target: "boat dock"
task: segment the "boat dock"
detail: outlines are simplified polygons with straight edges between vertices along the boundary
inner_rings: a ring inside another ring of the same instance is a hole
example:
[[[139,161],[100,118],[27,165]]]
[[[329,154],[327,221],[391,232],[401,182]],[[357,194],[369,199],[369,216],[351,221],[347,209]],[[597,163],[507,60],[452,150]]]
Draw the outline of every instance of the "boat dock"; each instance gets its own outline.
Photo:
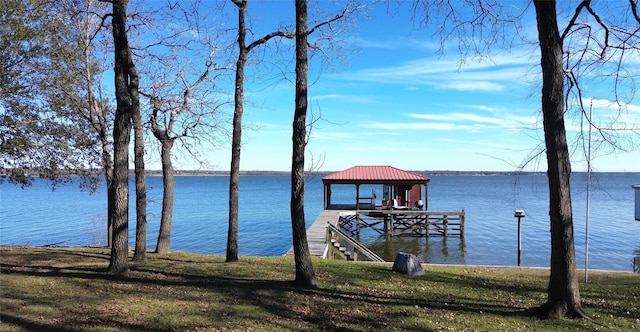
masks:
[[[422,211],[400,210],[355,210],[330,209],[322,211],[315,221],[307,230],[307,239],[310,255],[324,258],[327,248],[327,223],[349,232],[352,238],[357,238],[358,234],[368,228],[382,235],[389,236],[455,236],[464,237],[464,225],[465,215],[464,211]],[[285,255],[293,255],[293,248],[290,248]]]
[[[385,237],[402,236],[464,236],[464,227],[465,215],[464,211],[430,211],[428,203],[428,185],[430,178],[419,174],[384,165],[376,166],[356,166],[325,176],[322,180],[324,188],[324,209],[315,221],[306,231],[310,255],[321,257],[334,256],[357,260],[356,256],[366,256],[373,261],[377,260],[374,253],[357,241],[362,231],[369,229]],[[333,187],[355,186],[355,200],[344,202],[334,202]],[[378,200],[375,187],[381,187],[382,191],[381,200]],[[286,254],[293,254],[293,247]],[[328,222],[332,226],[327,230]],[[366,189],[360,187],[366,185]],[[335,246],[339,252],[335,252]]]

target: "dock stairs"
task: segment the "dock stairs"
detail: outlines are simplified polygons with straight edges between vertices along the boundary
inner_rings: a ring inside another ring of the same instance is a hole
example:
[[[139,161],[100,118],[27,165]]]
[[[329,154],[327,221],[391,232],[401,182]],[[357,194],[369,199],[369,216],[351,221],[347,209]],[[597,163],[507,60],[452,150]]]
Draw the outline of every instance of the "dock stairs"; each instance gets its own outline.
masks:
[[[362,261],[385,262],[384,260],[368,248],[363,245],[346,233],[331,223],[327,223],[326,230],[326,249],[323,258],[336,259],[341,259],[351,261]]]

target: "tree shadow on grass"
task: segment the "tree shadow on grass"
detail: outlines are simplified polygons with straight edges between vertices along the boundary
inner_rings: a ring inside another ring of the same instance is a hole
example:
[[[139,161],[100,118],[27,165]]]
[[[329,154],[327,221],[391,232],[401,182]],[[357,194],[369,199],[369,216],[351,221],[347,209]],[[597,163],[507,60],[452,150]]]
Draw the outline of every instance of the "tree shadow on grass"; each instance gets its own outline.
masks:
[[[402,322],[423,319],[422,313],[484,314],[505,317],[530,317],[531,313],[512,304],[480,299],[464,293],[465,289],[477,289],[514,294],[521,298],[545,290],[538,285],[515,284],[471,275],[463,275],[447,272],[427,273],[425,277],[414,278],[394,273],[385,265],[367,268],[363,275],[363,267],[353,266],[341,268],[340,280],[331,279],[336,273],[322,271],[326,276],[319,289],[298,288],[289,280],[281,280],[286,271],[269,277],[260,269],[271,268],[289,271],[293,280],[292,263],[273,266],[253,266],[254,270],[235,274],[227,272],[237,268],[248,269],[247,265],[236,265],[215,261],[181,259],[174,256],[156,257],[152,263],[139,265],[132,264],[131,274],[126,277],[106,274],[104,269],[98,267],[108,256],[92,253],[83,254],[74,250],[68,253],[57,252],[58,258],[89,259],[91,264],[78,263],[68,266],[49,266],[42,263],[47,261],[45,253],[37,252],[40,258],[31,260],[35,265],[1,263],[2,273],[53,279],[62,279],[87,294],[68,294],[66,302],[53,298],[39,298],[37,294],[23,295],[16,293],[8,295],[19,301],[65,310],[64,306],[87,304],[99,305],[103,301],[120,298],[143,299],[169,299],[186,307],[201,307],[196,314],[204,317],[215,327],[244,329],[243,324],[262,324],[266,327],[290,330],[350,330],[365,326],[371,329],[386,329],[401,326]],[[46,325],[29,320],[9,308],[3,312],[2,321],[28,329],[52,329],[75,331],[69,327],[95,324],[99,327],[150,330],[162,330],[168,328],[148,321],[143,324],[125,323],[115,317],[95,315],[95,322],[87,322],[82,313],[67,315],[60,325]],[[396,283],[409,283],[427,285],[441,284],[454,285],[463,291],[455,294],[440,294],[427,287],[415,289],[407,293],[367,286],[367,281],[392,280]],[[429,321],[413,330],[429,330]],[[195,264],[197,267],[180,268],[180,264]],[[175,326],[172,328],[194,328],[194,326]],[[166,269],[165,263],[178,267]],[[350,280],[351,284],[344,287],[340,286]],[[183,308],[187,313],[195,309]],[[217,270],[215,266],[226,266]],[[408,326],[401,327],[410,330]]]

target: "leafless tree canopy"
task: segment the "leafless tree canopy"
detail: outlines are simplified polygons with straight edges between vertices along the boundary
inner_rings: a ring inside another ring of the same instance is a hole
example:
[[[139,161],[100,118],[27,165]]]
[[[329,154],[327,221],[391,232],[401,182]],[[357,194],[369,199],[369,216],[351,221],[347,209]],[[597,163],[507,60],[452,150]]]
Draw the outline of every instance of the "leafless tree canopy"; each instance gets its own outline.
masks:
[[[584,317],[577,284],[570,183],[571,166],[569,143],[565,122],[565,114],[576,114],[587,119],[588,127],[594,128],[599,135],[599,139],[613,149],[624,149],[634,145],[640,131],[639,123],[627,123],[624,119],[628,103],[633,99],[636,88],[635,77],[639,74],[637,65],[640,23],[636,1],[598,2],[586,0],[578,2],[533,1],[534,7],[536,34],[535,44],[539,45],[542,80],[541,101],[549,191],[549,208],[551,235],[551,269],[547,302],[538,308],[538,312],[545,318]],[[470,56],[474,59],[490,57],[495,48],[513,50],[516,45],[527,43],[532,33],[527,30],[529,22],[534,22],[529,15],[531,3],[476,0],[458,2],[444,1],[422,1],[414,4],[415,19],[421,26],[435,22],[441,50],[445,49],[449,40],[457,41],[462,65]],[[593,120],[590,110],[594,96],[617,106],[605,123]]]

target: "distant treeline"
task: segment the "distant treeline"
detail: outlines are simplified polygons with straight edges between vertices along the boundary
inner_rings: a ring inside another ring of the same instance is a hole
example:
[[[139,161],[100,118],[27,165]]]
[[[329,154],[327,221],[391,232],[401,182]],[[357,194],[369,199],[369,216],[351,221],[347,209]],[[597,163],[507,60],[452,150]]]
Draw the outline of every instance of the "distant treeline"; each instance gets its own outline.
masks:
[[[492,171],[464,171],[442,170],[411,170],[410,172],[420,174],[427,177],[432,176],[500,176],[498,175],[507,176],[511,175],[528,176],[546,176],[546,172]],[[176,170],[174,174],[177,176],[229,176],[229,171],[217,170]],[[290,171],[273,171],[251,170],[240,171],[240,175],[247,176],[283,176],[290,175]],[[310,175],[321,176],[325,176],[338,171],[316,171],[310,173]],[[148,176],[161,176],[163,171],[157,170],[146,170]],[[613,173],[638,173],[636,172],[595,172],[600,174]],[[587,172],[571,172],[574,174],[581,174]],[[133,170],[130,170],[131,175],[133,175]]]
[[[426,176],[488,176],[509,175],[532,176],[545,176],[547,172],[528,172],[506,171],[463,171],[441,170],[427,170],[419,171],[413,170],[412,172]],[[179,176],[229,176],[229,171],[221,170],[175,170],[174,175]],[[245,176],[283,176],[290,175],[290,171],[275,171],[250,170],[246,171],[240,171],[240,175]],[[101,176],[104,171],[97,169],[87,169],[89,170],[77,171],[68,174],[68,176],[85,176],[90,175]],[[146,170],[147,176],[162,176],[162,170]],[[309,174],[317,176],[325,176],[333,173],[336,171],[317,171]],[[5,177],[8,175],[6,170],[0,168],[0,177]],[[129,171],[130,175],[134,176],[134,169]],[[38,177],[37,171],[30,176]],[[583,173],[585,172],[572,172],[575,174]],[[598,172],[601,173],[612,173],[610,172]],[[65,176],[60,174],[58,176]]]
[[[460,171],[438,170],[430,171],[432,170],[418,171],[413,170],[412,172],[426,176],[460,176],[464,175],[469,176],[483,176],[506,175],[544,175],[547,173],[541,172],[523,172],[487,171]],[[230,171],[217,170],[176,170],[174,175],[183,176],[228,176]],[[272,171],[251,170],[247,171],[240,171],[240,175],[247,176],[280,176],[289,175],[290,171]],[[158,170],[147,170],[146,173],[151,176],[162,176],[162,171]],[[322,176],[328,175],[337,171],[318,171],[316,172],[312,172],[313,175]],[[133,170],[130,170],[131,174],[133,175]]]

